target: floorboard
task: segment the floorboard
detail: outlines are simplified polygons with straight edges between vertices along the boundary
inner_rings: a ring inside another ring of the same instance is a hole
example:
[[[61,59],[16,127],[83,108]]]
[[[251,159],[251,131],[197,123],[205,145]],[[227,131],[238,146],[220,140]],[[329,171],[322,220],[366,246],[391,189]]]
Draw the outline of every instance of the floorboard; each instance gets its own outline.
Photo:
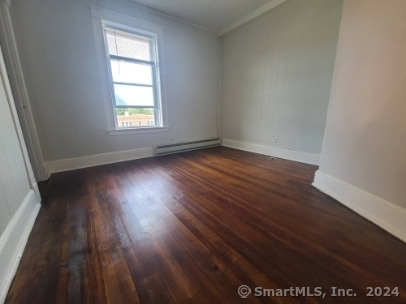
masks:
[[[406,244],[386,232],[311,186],[317,167],[222,147],[217,147],[156,158],[151,158],[53,174],[49,181],[40,184],[43,203],[7,297],[6,303],[237,303],[244,302],[259,303],[406,303]],[[240,285],[274,290],[300,287],[321,288],[327,297],[270,296],[241,298],[237,291]],[[399,287],[399,297],[366,297],[368,287]],[[331,287],[352,289],[356,297],[331,297]]]

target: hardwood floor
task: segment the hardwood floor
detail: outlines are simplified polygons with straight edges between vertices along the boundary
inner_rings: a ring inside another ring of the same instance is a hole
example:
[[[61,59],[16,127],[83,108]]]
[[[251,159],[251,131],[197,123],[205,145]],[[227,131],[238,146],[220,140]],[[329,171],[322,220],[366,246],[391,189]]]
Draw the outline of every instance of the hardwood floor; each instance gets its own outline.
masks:
[[[316,303],[406,303],[406,244],[397,239],[311,186],[316,167],[221,147],[174,155],[133,161],[55,174],[47,182],[40,185],[43,203],[5,303],[233,303],[237,302]],[[236,290],[243,284],[252,288],[277,289],[295,287],[322,287],[327,297],[256,297],[252,295],[242,300]],[[368,287],[399,287],[400,297],[365,297]],[[342,298],[331,296],[331,287],[352,289],[358,296]]]

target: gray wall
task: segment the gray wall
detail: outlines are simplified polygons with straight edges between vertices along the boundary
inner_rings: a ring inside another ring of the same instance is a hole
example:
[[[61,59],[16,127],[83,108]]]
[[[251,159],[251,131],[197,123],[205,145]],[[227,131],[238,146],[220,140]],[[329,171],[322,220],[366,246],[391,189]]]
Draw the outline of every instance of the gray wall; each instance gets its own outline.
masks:
[[[222,38],[223,56],[221,115],[221,132],[223,138],[266,145],[305,152],[320,153],[324,131],[334,65],[342,7],[342,0],[294,0],[286,3],[233,31]],[[272,135],[279,135],[278,143],[272,144]]]
[[[220,59],[220,44],[215,34],[193,27],[141,9],[131,4],[119,1],[79,0],[39,0],[35,1],[15,0],[12,6],[13,21],[24,72],[45,161],[56,160],[147,147],[165,143],[218,137],[217,122],[220,75],[219,69]],[[100,75],[95,46],[92,22],[89,3],[153,23],[164,27],[167,99],[170,132],[146,134],[111,136],[106,133],[107,125],[100,80],[108,75]]]
[[[320,171],[332,176],[400,206],[406,209],[406,55],[406,0],[393,0],[389,2],[377,0],[346,0],[344,6],[333,83],[321,158]]]

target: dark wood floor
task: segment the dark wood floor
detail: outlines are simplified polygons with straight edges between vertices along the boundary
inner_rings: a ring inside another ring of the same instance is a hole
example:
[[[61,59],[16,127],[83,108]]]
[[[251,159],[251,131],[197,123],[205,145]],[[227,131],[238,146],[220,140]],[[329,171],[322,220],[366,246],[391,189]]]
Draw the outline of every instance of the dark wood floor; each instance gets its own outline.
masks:
[[[259,302],[298,303],[406,303],[406,245],[311,186],[317,167],[219,147],[163,157],[139,160],[62,173],[53,174],[49,181],[40,185],[43,203],[6,301],[10,303],[209,303]],[[244,284],[254,288],[322,287],[327,296],[323,299],[315,297],[249,297],[245,301],[238,296],[237,288]],[[367,287],[399,287],[400,296],[365,298]],[[330,296],[331,287],[353,289],[357,297],[338,298]]]

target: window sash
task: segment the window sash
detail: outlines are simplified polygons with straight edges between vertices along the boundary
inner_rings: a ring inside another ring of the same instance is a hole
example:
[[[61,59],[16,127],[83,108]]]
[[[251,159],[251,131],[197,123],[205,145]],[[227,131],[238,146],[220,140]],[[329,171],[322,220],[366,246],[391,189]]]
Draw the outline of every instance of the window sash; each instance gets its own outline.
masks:
[[[154,113],[158,110],[157,105],[156,79],[156,61],[144,61],[136,59],[130,58],[114,55],[109,55],[110,61],[113,60],[129,62],[146,65],[152,67],[152,84],[146,84],[130,83],[114,81],[113,76],[111,70],[110,71],[112,82],[112,89],[114,94],[114,84],[131,86],[138,87],[136,86],[143,87],[149,87],[153,88],[153,106],[147,105],[141,105],[137,106],[131,105],[117,105],[116,102],[115,93],[113,98],[114,102],[113,107],[116,108],[145,108],[154,109]],[[155,114],[154,114],[155,118],[155,126],[157,123],[157,118]],[[154,43],[151,41],[151,47],[154,47]],[[137,127],[136,125],[132,127]],[[154,57],[151,58],[155,59]]]
[[[116,60],[119,61],[124,61],[141,64],[152,66],[156,66],[156,62],[154,61],[146,61],[132,58],[120,56],[114,55],[109,54],[110,59]]]
[[[123,30],[112,25],[105,25],[103,31],[104,29],[104,34],[107,48],[107,52],[110,56],[114,56],[117,58],[123,58],[129,60],[133,60],[135,61],[148,63],[149,62],[155,62],[157,57],[156,50],[156,40],[155,35],[149,36],[151,35],[136,33],[136,31]],[[110,33],[110,35],[112,30],[115,36],[116,34],[127,39],[141,40],[145,40],[145,42],[149,44],[150,50],[150,58],[154,60],[151,61],[146,61],[129,57],[122,56],[118,55],[110,54],[108,43],[107,41],[108,39],[107,35]]]

